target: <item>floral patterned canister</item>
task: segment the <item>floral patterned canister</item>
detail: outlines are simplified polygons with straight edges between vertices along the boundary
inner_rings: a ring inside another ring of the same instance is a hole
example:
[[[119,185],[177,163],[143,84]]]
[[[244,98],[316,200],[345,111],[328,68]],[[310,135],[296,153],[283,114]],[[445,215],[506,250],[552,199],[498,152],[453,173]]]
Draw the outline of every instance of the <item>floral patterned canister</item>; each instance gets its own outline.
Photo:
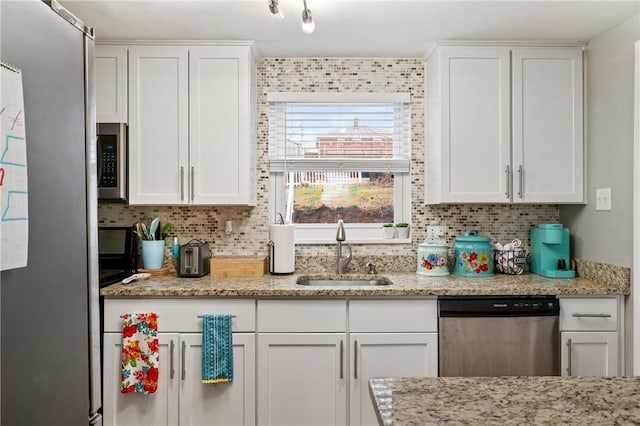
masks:
[[[449,274],[447,258],[448,256],[448,248],[446,243],[436,240],[428,240],[423,243],[418,244],[417,275],[434,276],[445,276]]]
[[[488,277],[494,275],[494,269],[492,253],[492,244],[490,238],[485,236],[481,236],[477,230],[470,230],[465,232],[464,236],[456,238],[454,250],[456,263],[455,264],[454,274],[459,276],[474,277]]]

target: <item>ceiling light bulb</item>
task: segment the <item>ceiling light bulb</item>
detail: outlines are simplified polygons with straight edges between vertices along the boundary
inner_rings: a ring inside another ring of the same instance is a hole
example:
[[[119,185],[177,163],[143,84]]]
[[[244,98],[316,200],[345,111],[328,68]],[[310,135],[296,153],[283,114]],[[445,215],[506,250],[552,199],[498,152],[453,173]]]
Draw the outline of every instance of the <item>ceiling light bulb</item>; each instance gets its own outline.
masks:
[[[302,24],[301,24],[303,32],[307,33],[305,34],[310,34],[314,32],[315,28],[315,22],[314,22],[311,14],[311,10],[305,7],[302,12]]]
[[[284,16],[278,5],[278,0],[269,0],[269,5],[268,3],[269,10],[274,20],[279,22],[283,20]]]

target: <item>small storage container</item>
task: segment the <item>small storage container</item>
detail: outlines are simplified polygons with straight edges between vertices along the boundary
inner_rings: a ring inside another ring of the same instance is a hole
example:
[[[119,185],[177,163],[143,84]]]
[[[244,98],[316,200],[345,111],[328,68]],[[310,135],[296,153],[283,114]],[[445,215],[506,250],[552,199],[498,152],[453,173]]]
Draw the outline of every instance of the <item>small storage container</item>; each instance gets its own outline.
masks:
[[[470,230],[465,232],[466,235],[456,238],[454,248],[455,262],[454,274],[459,276],[476,277],[488,277],[494,275],[494,260],[492,254],[492,244],[490,238],[485,236],[481,236],[477,230]]]
[[[422,243],[418,244],[417,273],[419,275],[432,276],[444,276],[449,275],[448,264],[448,248],[445,242],[438,240],[429,239]]]

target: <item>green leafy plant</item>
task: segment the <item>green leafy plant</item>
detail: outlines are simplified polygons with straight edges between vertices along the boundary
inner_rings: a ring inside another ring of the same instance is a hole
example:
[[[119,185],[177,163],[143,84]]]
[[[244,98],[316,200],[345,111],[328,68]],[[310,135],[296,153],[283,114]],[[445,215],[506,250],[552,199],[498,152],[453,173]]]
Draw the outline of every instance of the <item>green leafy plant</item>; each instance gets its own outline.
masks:
[[[384,222],[383,227],[387,228],[391,228],[395,226],[394,225],[393,223],[385,223]]]
[[[396,227],[399,228],[405,228],[409,227],[409,224],[407,223],[400,223],[396,224]]]
[[[160,226],[160,221],[159,217],[155,217],[151,222],[148,229],[144,222],[136,222],[133,226],[134,233],[142,240],[154,240],[165,239],[168,235],[171,225],[170,223],[166,223],[161,229]]]

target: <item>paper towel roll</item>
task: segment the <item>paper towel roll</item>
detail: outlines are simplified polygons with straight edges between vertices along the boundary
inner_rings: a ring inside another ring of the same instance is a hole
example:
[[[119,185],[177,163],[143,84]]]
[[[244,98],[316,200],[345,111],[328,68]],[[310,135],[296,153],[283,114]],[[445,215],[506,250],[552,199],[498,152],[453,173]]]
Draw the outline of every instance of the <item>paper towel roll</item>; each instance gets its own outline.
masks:
[[[285,225],[277,224],[272,224],[270,227],[270,241],[272,245],[269,262],[269,271],[272,273],[293,273],[295,270],[295,230],[294,225],[290,224]]]

